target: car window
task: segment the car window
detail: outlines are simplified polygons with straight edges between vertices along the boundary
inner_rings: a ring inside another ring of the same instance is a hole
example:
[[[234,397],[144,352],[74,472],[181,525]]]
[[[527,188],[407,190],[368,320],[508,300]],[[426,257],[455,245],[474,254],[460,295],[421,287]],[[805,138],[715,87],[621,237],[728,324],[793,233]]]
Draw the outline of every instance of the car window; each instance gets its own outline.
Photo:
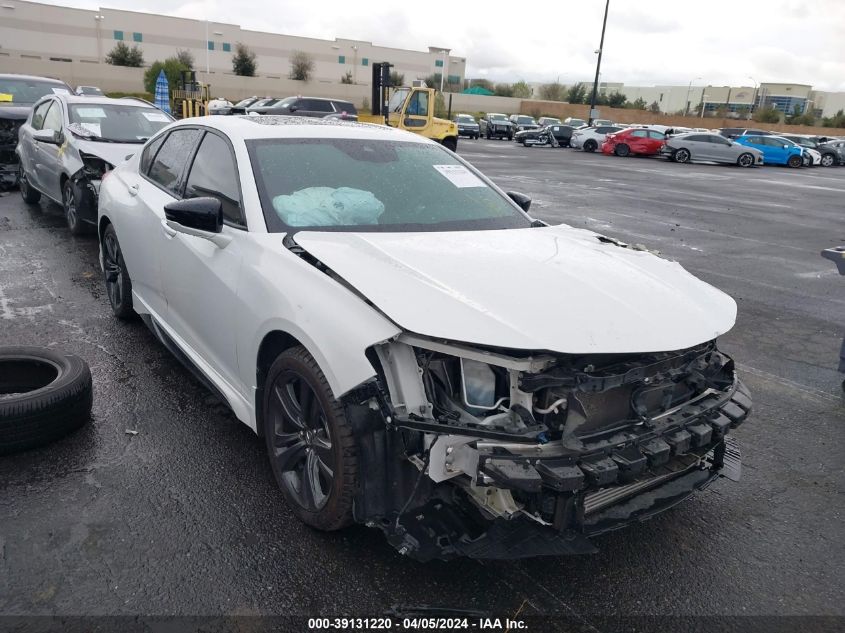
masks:
[[[212,133],[206,133],[198,149],[186,181],[184,198],[191,198],[207,196],[216,198],[221,201],[224,219],[241,226],[245,225],[241,207],[236,164],[231,149],[222,138]]]
[[[416,91],[412,96],[406,111],[408,115],[428,116],[428,92],[424,91]]]
[[[69,105],[68,117],[71,124],[75,124],[71,131],[87,136],[94,141],[108,141],[126,143],[143,143],[159,130],[173,122],[173,118],[157,108],[113,103],[99,103],[91,104],[77,103]]]
[[[53,100],[47,100],[37,106],[33,112],[32,127],[36,130],[42,129],[47,110],[51,104]]]
[[[287,231],[291,227],[310,227],[315,230],[421,231],[461,230],[529,227],[531,221],[505,197],[483,181],[472,169],[438,145],[417,142],[355,139],[307,138],[297,139],[272,138],[247,140],[251,163],[268,229],[275,232]]]
[[[11,75],[11,76],[0,77],[0,94],[4,94],[4,99],[0,103],[0,107],[34,104],[43,97],[55,94],[69,94],[73,91],[64,83],[53,81],[47,81],[36,78],[28,78]]]
[[[710,142],[708,136],[704,135],[692,135],[685,137],[685,141],[698,142]]]
[[[666,136],[664,133],[659,132],[652,130],[648,130],[648,134],[651,139],[661,140],[665,140]]]
[[[53,101],[44,118],[43,129],[58,131],[61,131],[63,126],[62,118],[62,109],[61,104],[57,101]]]
[[[357,115],[357,110],[355,106],[351,102],[341,101],[332,101],[333,104],[336,111],[353,115]]]
[[[145,147],[142,153],[139,166],[140,173],[147,174],[158,149],[160,148],[167,135],[168,134],[163,134],[155,139]]]
[[[712,143],[721,145],[730,146],[731,142],[727,139],[719,135],[708,135],[708,141]]]
[[[178,198],[179,192],[179,179],[181,174],[200,133],[198,129],[176,129],[170,133],[158,152],[149,171],[148,178]]]
[[[304,99],[298,106],[302,109],[309,111],[330,113],[328,112],[334,112],[331,102],[317,99]]]
[[[645,138],[649,135],[648,134],[646,130],[638,129],[640,130],[634,130],[631,134],[631,136],[641,138]]]

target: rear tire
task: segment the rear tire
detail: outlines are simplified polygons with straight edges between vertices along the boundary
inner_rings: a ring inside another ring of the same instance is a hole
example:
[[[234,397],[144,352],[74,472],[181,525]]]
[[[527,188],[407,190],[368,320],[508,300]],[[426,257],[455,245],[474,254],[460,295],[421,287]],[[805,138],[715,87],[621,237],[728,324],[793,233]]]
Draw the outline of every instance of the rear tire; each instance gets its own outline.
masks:
[[[90,370],[85,361],[74,355],[63,354],[53,349],[36,347],[0,347],[0,455],[14,453],[50,443],[81,427],[89,420],[92,406],[92,380]]]
[[[281,353],[269,369],[264,388],[263,408],[265,424],[265,441],[274,476],[291,510],[306,524],[322,531],[338,530],[354,522],[352,512],[358,472],[357,451],[352,428],[339,401],[335,398],[320,367],[304,347],[298,346]]]
[[[630,155],[630,148],[627,144],[623,143],[615,146],[614,152],[617,156],[622,157],[626,157]]]
[[[690,152],[686,149],[680,148],[673,153],[672,157],[675,162],[682,163],[688,163],[690,160]]]
[[[793,155],[788,158],[787,165],[791,168],[798,168],[802,167],[803,163],[802,157],[797,155]]]
[[[836,159],[835,155],[830,153],[826,153],[828,154],[823,154],[820,163],[821,167],[830,167],[835,165]]]
[[[447,137],[442,140],[442,145],[448,149],[453,152],[457,152],[457,138],[453,137]]]
[[[24,202],[28,204],[37,204],[41,198],[41,193],[31,187],[22,164],[20,165],[19,180],[19,189]]]
[[[591,139],[586,141],[583,145],[583,151],[590,153],[595,152],[598,147],[597,141]]]
[[[755,163],[754,158],[752,154],[746,152],[740,155],[737,160],[737,165],[741,167],[746,168],[753,167]]]

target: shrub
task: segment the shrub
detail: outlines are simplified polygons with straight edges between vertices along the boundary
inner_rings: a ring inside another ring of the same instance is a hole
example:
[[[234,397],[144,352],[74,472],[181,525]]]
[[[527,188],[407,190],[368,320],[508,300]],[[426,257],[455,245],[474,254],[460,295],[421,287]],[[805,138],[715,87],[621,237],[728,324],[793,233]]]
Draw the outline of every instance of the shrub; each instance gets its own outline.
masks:
[[[232,61],[233,71],[236,75],[254,77],[257,68],[256,55],[247,46],[239,42],[236,45],[236,50],[232,57]]]
[[[315,64],[313,57],[307,53],[302,51],[295,51],[292,55],[290,60],[291,68],[290,78],[296,80],[309,81],[313,72]]]
[[[144,62],[142,51],[135,44],[131,49],[123,42],[117,42],[116,46],[105,56],[105,62],[111,65],[129,67],[139,67],[143,66]]]

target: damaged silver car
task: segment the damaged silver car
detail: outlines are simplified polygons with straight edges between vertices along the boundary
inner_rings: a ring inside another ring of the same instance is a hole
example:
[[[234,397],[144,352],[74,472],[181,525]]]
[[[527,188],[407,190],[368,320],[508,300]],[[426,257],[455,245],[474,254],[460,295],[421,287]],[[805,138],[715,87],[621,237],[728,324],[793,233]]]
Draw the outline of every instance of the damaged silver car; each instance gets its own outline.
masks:
[[[715,341],[735,324],[736,302],[674,262],[602,235],[565,225],[552,226],[528,216],[529,197],[501,190],[460,156],[421,136],[385,127],[296,117],[237,116],[184,119],[152,138],[141,152],[115,169],[102,184],[99,211],[101,258],[108,298],[118,319],[138,313],[156,336],[264,440],[272,471],[293,513],[313,528],[335,530],[356,522],[380,529],[401,553],[422,560],[460,556],[499,559],[592,552],[590,537],[656,515],[722,476],[738,476],[739,454],[728,433],[748,416],[752,402],[731,361]]]
[[[174,120],[170,115],[139,99],[115,99],[104,97],[77,96],[63,93],[46,96],[35,104],[27,119],[20,127],[16,152],[20,162],[19,188],[23,199],[29,204],[38,203],[42,194],[63,206],[68,226],[73,234],[93,232],[96,225],[98,191],[103,175],[133,154],[156,132]]]

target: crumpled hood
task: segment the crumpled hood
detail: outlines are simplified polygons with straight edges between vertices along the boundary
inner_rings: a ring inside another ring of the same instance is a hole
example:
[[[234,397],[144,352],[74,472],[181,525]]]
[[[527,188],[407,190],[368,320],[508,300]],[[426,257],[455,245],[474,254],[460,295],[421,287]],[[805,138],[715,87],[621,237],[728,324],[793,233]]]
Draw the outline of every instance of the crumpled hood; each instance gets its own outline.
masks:
[[[123,143],[113,143],[87,140],[74,137],[72,141],[73,146],[82,152],[99,157],[116,167],[126,160],[127,156],[132,155],[142,150],[145,144]]]
[[[561,225],[555,227],[463,232],[371,233],[298,232],[295,241],[347,281],[401,327],[415,333],[443,339],[515,349],[544,350],[566,353],[630,353],[684,349],[714,338],[728,331],[735,323],[736,305],[732,298],[688,273],[678,264],[653,255],[600,240],[594,232]]]

